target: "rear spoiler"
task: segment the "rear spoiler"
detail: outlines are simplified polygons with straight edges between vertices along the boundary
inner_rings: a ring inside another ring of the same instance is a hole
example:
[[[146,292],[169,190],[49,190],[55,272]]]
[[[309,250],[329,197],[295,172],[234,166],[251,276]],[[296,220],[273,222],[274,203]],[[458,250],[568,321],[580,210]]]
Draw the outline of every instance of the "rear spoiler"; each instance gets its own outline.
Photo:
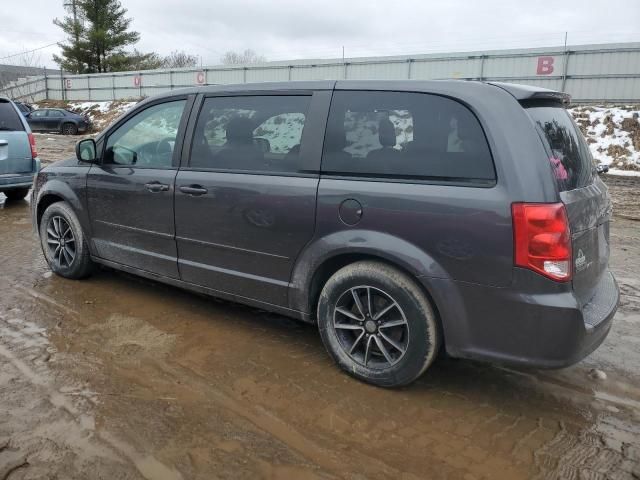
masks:
[[[559,103],[567,107],[571,101],[571,96],[566,93],[538,87],[508,83],[498,82],[487,82],[491,85],[495,86],[504,90],[511,94],[515,99],[524,104],[541,101]]]

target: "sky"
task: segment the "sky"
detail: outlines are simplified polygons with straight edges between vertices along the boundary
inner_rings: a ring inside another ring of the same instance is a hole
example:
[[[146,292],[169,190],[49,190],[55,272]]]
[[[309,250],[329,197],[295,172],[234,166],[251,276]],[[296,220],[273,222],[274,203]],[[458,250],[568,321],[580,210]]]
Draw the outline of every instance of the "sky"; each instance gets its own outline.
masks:
[[[336,58],[351,57],[482,50],[562,45],[566,31],[569,45],[635,41],[640,41],[640,0],[561,0],[511,1],[491,0],[388,0],[384,2],[374,0],[120,0],[133,20],[131,27],[142,35],[136,47],[140,51],[167,54],[174,50],[182,50],[198,56],[204,65],[216,65],[226,51],[252,49],[269,60],[282,60],[306,58]],[[11,3],[11,9],[0,8],[0,63],[20,64],[25,57],[38,66],[55,67],[51,56],[60,50],[55,44],[27,55],[7,56],[63,41],[65,35],[51,20],[65,16],[62,0],[22,0]]]

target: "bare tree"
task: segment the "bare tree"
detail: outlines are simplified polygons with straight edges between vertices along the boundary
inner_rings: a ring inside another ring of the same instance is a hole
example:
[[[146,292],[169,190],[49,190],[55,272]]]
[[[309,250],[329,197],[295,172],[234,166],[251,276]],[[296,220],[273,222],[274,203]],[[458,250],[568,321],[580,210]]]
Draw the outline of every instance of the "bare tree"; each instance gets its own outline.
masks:
[[[198,57],[195,55],[189,54],[183,51],[179,51],[175,50],[177,51],[173,51],[162,59],[162,67],[167,68],[182,68],[193,67],[197,66],[198,62]]]
[[[262,55],[257,54],[253,49],[247,49],[243,52],[227,51],[221,59],[222,64],[229,65],[248,64],[261,63],[266,61],[266,57]]]
[[[0,88],[9,87],[3,93],[17,100],[21,100],[29,102],[33,102],[38,91],[44,88],[44,79],[40,81],[17,82],[18,78],[35,77],[39,77],[44,71],[44,67],[41,67],[41,53],[37,51],[27,51],[11,56],[7,68],[0,67]],[[43,69],[41,72],[38,72],[39,67]]]

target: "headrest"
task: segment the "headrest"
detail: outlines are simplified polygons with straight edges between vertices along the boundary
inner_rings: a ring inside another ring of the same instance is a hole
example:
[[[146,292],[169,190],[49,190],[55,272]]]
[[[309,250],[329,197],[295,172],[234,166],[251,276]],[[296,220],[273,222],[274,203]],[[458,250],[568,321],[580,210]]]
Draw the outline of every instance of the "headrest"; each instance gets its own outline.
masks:
[[[226,130],[226,138],[228,142],[243,143],[253,144],[253,133],[254,125],[251,119],[247,117],[237,117],[232,119],[227,123]]]
[[[378,131],[379,139],[379,143],[384,147],[392,147],[396,145],[396,140],[395,127],[391,121],[387,119],[381,119],[379,122]]]

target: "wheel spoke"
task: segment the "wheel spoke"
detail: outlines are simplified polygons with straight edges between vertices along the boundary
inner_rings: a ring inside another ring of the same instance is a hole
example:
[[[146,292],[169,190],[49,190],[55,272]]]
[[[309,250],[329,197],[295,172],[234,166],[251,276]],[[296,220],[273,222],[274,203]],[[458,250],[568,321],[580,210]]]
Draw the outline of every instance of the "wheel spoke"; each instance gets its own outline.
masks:
[[[61,263],[60,256],[62,248],[61,245],[58,245],[55,250],[54,253],[54,261],[55,261],[60,265]]]
[[[67,261],[67,266],[70,266],[74,259],[74,255],[72,251],[66,246],[64,246],[63,249],[66,261]]]
[[[374,336],[375,341],[379,349],[384,356],[387,361],[391,364],[393,363],[393,359],[384,345],[382,341],[378,336]]]
[[[370,349],[371,341],[373,337],[368,337],[366,343],[365,353],[364,360],[364,366],[366,367],[368,362],[370,351]]]
[[[338,329],[347,330],[360,330],[364,331],[364,328],[358,325],[348,324],[336,324],[335,323],[334,328]]]
[[[60,243],[57,239],[53,238],[48,238],[47,241],[48,244],[55,245],[60,245]]]
[[[367,307],[369,316],[373,316],[372,302],[371,291],[371,290],[368,286],[367,288]]]
[[[71,231],[71,229],[68,225],[67,228],[63,235],[61,236],[66,239],[66,238],[69,233],[73,233]],[[71,235],[71,238],[73,238],[73,235]]]
[[[350,311],[342,307],[336,307],[336,311],[341,314],[350,318],[357,321],[361,321],[364,319],[357,316]]]
[[[361,300],[356,290],[357,289],[352,289],[351,291],[356,305],[361,316],[361,318],[365,318],[365,314],[363,305],[362,304]]]
[[[49,234],[52,238],[53,237],[57,238],[58,236],[53,228],[49,227],[47,229],[48,236]]]
[[[398,305],[394,302],[392,302],[384,308],[373,317],[374,320],[378,320],[396,306]]]
[[[394,320],[386,322],[378,326],[379,329],[396,327],[398,326],[402,326],[407,324],[407,321],[403,319],[399,319],[401,320]]]
[[[356,339],[352,345],[348,353],[351,354],[352,354],[356,347],[360,342],[365,335],[365,333],[364,328],[363,331],[361,333]]]
[[[402,354],[404,354],[405,350],[396,342],[381,331],[379,331],[379,334],[381,338],[382,338]]]

